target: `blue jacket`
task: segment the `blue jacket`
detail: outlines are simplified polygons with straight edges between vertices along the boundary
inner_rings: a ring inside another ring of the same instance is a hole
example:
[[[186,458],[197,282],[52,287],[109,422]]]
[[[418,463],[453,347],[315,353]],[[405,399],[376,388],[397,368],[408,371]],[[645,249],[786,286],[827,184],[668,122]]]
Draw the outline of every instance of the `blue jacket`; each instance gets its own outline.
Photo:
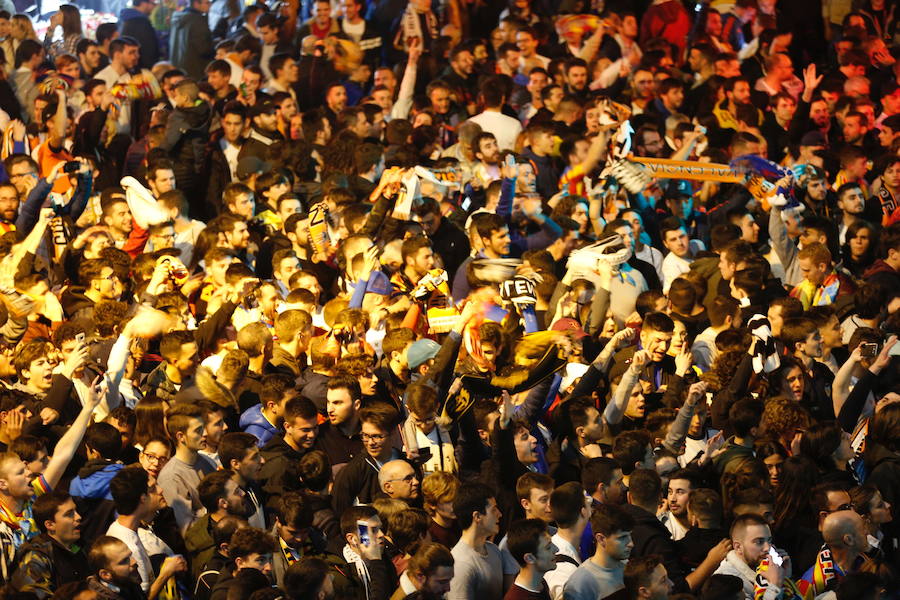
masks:
[[[69,487],[69,493],[74,497],[102,499],[113,500],[110,490],[110,480],[125,466],[119,463],[103,464],[101,469],[100,461],[91,461],[80,470],[78,476],[73,479]]]
[[[279,430],[269,422],[261,412],[262,408],[261,404],[257,404],[247,410],[240,416],[239,425],[244,432],[254,434],[258,439],[258,447],[262,447],[275,435],[279,433]]]

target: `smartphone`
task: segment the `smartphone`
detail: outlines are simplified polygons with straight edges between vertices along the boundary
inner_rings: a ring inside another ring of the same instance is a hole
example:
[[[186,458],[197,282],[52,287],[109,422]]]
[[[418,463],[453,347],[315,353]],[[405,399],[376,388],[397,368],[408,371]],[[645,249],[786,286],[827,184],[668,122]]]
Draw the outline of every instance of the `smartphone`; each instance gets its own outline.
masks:
[[[783,562],[783,558],[775,551],[774,547],[770,546],[769,554],[770,562],[778,566],[781,566]]]
[[[364,546],[370,546],[371,540],[368,523],[367,521],[363,521],[359,520],[361,521],[357,521],[357,526],[360,543]]]
[[[69,161],[64,164],[63,169],[64,173],[73,173],[78,171],[81,167],[81,163],[74,161]]]
[[[76,342],[81,345],[83,345],[85,341],[85,333],[81,332],[83,333],[77,333],[75,337]]]
[[[876,343],[861,343],[860,346],[861,354],[859,355],[863,358],[874,358],[877,356],[879,349],[879,345]]]

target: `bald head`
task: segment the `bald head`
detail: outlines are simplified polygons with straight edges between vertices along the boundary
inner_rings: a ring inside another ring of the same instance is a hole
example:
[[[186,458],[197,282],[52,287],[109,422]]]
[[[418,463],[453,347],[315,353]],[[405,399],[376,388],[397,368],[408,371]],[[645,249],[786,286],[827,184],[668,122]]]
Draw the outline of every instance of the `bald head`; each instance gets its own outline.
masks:
[[[385,494],[392,498],[404,500],[412,500],[418,498],[420,485],[415,470],[409,463],[404,460],[392,460],[383,465],[379,473],[379,483]]]
[[[830,514],[824,519],[822,530],[824,541],[832,548],[842,547],[852,551],[863,552],[867,550],[869,546],[867,541],[865,524],[861,516],[851,510],[841,510]]]

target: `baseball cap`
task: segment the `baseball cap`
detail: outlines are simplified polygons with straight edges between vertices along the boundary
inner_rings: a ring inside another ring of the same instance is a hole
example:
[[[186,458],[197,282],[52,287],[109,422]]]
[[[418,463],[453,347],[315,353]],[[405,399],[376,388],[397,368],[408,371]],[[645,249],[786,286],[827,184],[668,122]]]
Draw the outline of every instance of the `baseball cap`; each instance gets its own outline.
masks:
[[[248,156],[239,160],[236,170],[236,175],[239,180],[245,179],[255,173],[265,173],[271,169],[271,165],[258,157],[254,156]]]
[[[274,114],[278,108],[271,100],[264,100],[253,105],[248,111],[248,115],[251,119],[262,114]]]
[[[408,366],[412,369],[416,369],[427,361],[434,358],[437,354],[440,348],[439,344],[433,340],[429,339],[420,339],[413,343],[410,347],[407,353]]]
[[[568,332],[573,333],[576,339],[581,339],[587,336],[582,327],[574,318],[561,318],[552,325],[551,330],[556,331]]]

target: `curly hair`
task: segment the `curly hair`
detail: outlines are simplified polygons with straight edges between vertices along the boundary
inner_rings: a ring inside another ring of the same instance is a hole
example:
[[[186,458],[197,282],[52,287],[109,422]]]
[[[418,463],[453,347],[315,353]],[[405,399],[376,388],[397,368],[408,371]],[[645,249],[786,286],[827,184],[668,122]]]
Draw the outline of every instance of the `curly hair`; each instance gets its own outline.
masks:
[[[760,422],[761,429],[764,433],[783,441],[793,439],[795,432],[809,427],[812,422],[812,418],[807,410],[789,398],[778,396],[769,399],[766,403]]]
[[[710,370],[702,376],[703,380],[708,383],[709,391],[716,392],[726,389],[737,371],[738,367],[746,354],[746,351],[730,350],[719,355],[714,362]]]

